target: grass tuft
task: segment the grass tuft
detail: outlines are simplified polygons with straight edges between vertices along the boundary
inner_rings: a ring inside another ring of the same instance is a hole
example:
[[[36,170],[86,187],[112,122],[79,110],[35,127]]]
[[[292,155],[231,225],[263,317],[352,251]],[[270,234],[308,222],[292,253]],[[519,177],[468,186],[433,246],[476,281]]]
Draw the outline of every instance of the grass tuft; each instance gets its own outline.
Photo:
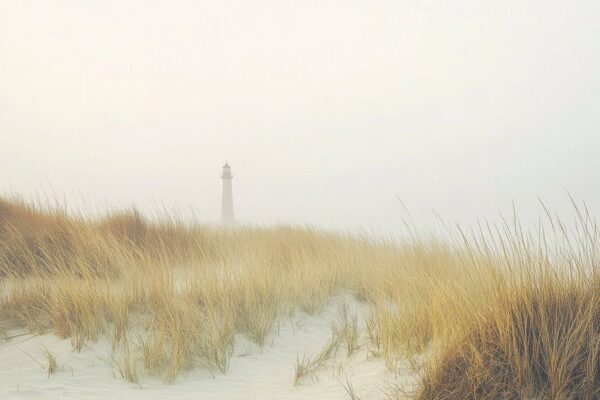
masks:
[[[309,357],[305,355],[301,358],[297,356],[297,361],[295,366],[294,381],[293,380],[294,385],[298,385],[302,381],[308,377],[313,376],[318,372],[318,370],[325,366],[327,362],[335,357],[338,348],[340,344],[340,337],[334,332],[320,352],[313,357]]]
[[[46,348],[44,348],[44,352],[43,353],[45,358],[47,362],[47,368],[46,368],[48,375],[48,377],[58,371],[58,365],[57,361],[56,356],[52,353]]]

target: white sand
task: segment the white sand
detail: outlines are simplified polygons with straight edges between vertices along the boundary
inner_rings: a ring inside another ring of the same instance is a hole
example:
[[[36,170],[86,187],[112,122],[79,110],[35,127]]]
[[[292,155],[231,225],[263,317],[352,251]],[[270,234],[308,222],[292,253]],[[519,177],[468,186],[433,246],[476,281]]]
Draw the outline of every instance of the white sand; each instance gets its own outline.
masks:
[[[415,381],[408,368],[397,376],[387,370],[382,360],[369,356],[364,346],[349,358],[345,357],[345,347],[340,347],[337,357],[315,375],[305,379],[298,385],[294,386],[294,368],[298,356],[317,354],[331,336],[331,323],[338,319],[340,301],[349,302],[354,309],[361,307],[346,296],[335,300],[320,315],[312,316],[301,314],[283,321],[262,350],[242,336],[237,336],[234,353],[227,374],[216,373],[212,375],[207,369],[199,368],[181,373],[173,384],[164,384],[160,378],[149,376],[139,367],[140,382],[132,385],[118,375],[110,365],[111,349],[105,339],[89,344],[80,352],[73,352],[70,341],[61,339],[52,334],[38,336],[12,330],[8,335],[14,338],[0,344],[0,399],[181,399],[261,399],[350,399],[342,384],[349,381],[360,399],[383,399],[390,386],[396,384],[409,388]],[[47,362],[43,354],[45,347],[56,356],[60,370],[48,377],[46,370]]]

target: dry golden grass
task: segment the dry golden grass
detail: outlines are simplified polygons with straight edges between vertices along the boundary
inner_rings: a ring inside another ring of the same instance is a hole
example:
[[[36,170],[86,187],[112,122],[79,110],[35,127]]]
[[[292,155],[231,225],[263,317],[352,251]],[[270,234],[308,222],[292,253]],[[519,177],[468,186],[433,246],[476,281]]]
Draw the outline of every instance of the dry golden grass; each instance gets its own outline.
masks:
[[[309,376],[316,374],[318,370],[324,367],[328,361],[335,357],[338,348],[340,344],[340,338],[334,330],[332,335],[320,352],[312,357],[305,354],[301,359],[298,355],[294,371],[294,385],[298,385],[304,379]]]
[[[347,305],[344,305],[340,312],[341,317],[339,322],[333,324],[332,328],[334,335],[338,337],[340,342],[344,342],[346,349],[346,356],[350,358],[357,349],[358,349],[359,345],[360,334],[358,324],[358,316],[355,314],[350,315]]]
[[[408,358],[423,375],[416,396],[421,399],[483,399],[514,398],[597,399],[600,394],[600,314],[599,235],[597,226],[586,210],[575,208],[578,216],[577,231],[569,231],[559,220],[547,214],[548,228],[534,235],[523,233],[516,219],[500,227],[484,226],[474,233],[460,233],[458,242],[417,235],[410,241],[395,242],[289,227],[220,229],[168,218],[151,223],[134,210],[91,220],[58,210],[28,205],[17,200],[0,200],[0,331],[19,325],[37,332],[49,330],[62,337],[70,338],[76,351],[103,335],[111,339],[119,376],[136,383],[142,370],[172,383],[183,369],[200,366],[227,373],[236,334],[243,334],[260,346],[265,346],[279,319],[297,310],[317,314],[334,294],[345,291],[366,302],[372,312],[364,317],[365,332],[359,332],[358,317],[346,315],[336,329],[349,357],[359,347],[361,337],[366,338],[365,348],[374,356],[382,357],[392,371]],[[299,361],[298,381],[320,364],[308,359]],[[331,354],[326,352],[315,359],[327,359]]]
[[[55,355],[47,349],[45,347],[43,354],[48,364],[48,365],[46,369],[48,374],[48,378],[51,374],[54,374],[58,369],[58,363]]]
[[[519,286],[503,288],[494,301],[492,309],[478,318],[464,335],[446,346],[427,372],[420,391],[420,399],[448,399],[467,398],[488,399],[511,398],[576,399],[597,399],[600,393],[600,287],[597,278],[593,281],[560,282],[544,278]]]

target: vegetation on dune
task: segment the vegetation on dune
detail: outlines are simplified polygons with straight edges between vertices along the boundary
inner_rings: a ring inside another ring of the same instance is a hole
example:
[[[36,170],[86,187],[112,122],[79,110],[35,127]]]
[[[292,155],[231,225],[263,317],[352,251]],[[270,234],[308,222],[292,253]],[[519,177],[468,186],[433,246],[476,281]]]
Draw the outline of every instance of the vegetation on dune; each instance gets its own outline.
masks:
[[[445,343],[426,368],[418,395],[418,399],[588,399],[592,400],[600,398],[600,283],[599,232],[596,224],[585,207],[581,209],[574,203],[578,221],[570,232],[561,221],[547,213],[549,230],[540,229],[536,237],[524,233],[516,223],[514,229],[481,236],[468,242],[468,261],[475,268],[485,268],[489,271],[473,282],[488,285],[484,298],[472,297],[469,291],[460,305],[472,311],[472,316],[451,340]]]
[[[416,236],[409,242],[392,242],[291,227],[221,229],[169,219],[151,222],[134,210],[91,220],[58,210],[37,208],[14,200],[0,199],[0,331],[20,324],[36,332],[51,329],[58,335],[72,340],[75,351],[103,335],[109,338],[115,352],[115,372],[135,383],[143,371],[173,382],[182,370],[197,365],[227,373],[236,334],[243,334],[260,346],[266,345],[280,318],[296,310],[317,314],[335,293],[350,291],[369,305],[372,312],[361,319],[343,312],[341,323],[333,327],[334,337],[321,354],[298,360],[295,383],[318,370],[340,344],[348,357],[359,347],[384,360],[392,371],[408,358],[423,375],[415,396],[421,399],[485,399],[512,398],[597,399],[600,395],[600,317],[599,232],[588,212],[575,208],[579,217],[576,231],[568,231],[557,218],[547,215],[549,228],[531,236],[522,232],[516,220],[499,228],[486,226],[473,233],[461,233],[459,242]]]
[[[600,394],[600,280],[559,281],[545,277],[519,286],[502,288],[490,312],[481,316],[469,326],[464,335],[444,348],[425,375],[420,392],[420,399],[506,399],[597,399]]]

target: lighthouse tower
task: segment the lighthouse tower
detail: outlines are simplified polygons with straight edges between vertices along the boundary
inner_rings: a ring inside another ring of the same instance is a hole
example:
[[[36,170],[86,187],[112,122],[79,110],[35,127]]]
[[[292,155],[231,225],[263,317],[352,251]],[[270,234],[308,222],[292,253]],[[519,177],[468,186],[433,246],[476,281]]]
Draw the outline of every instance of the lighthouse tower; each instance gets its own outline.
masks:
[[[232,180],[233,176],[231,173],[231,168],[227,162],[223,167],[223,169],[221,177],[223,181],[222,190],[222,199],[221,222],[224,225],[231,225],[235,223],[233,207],[232,184]]]

